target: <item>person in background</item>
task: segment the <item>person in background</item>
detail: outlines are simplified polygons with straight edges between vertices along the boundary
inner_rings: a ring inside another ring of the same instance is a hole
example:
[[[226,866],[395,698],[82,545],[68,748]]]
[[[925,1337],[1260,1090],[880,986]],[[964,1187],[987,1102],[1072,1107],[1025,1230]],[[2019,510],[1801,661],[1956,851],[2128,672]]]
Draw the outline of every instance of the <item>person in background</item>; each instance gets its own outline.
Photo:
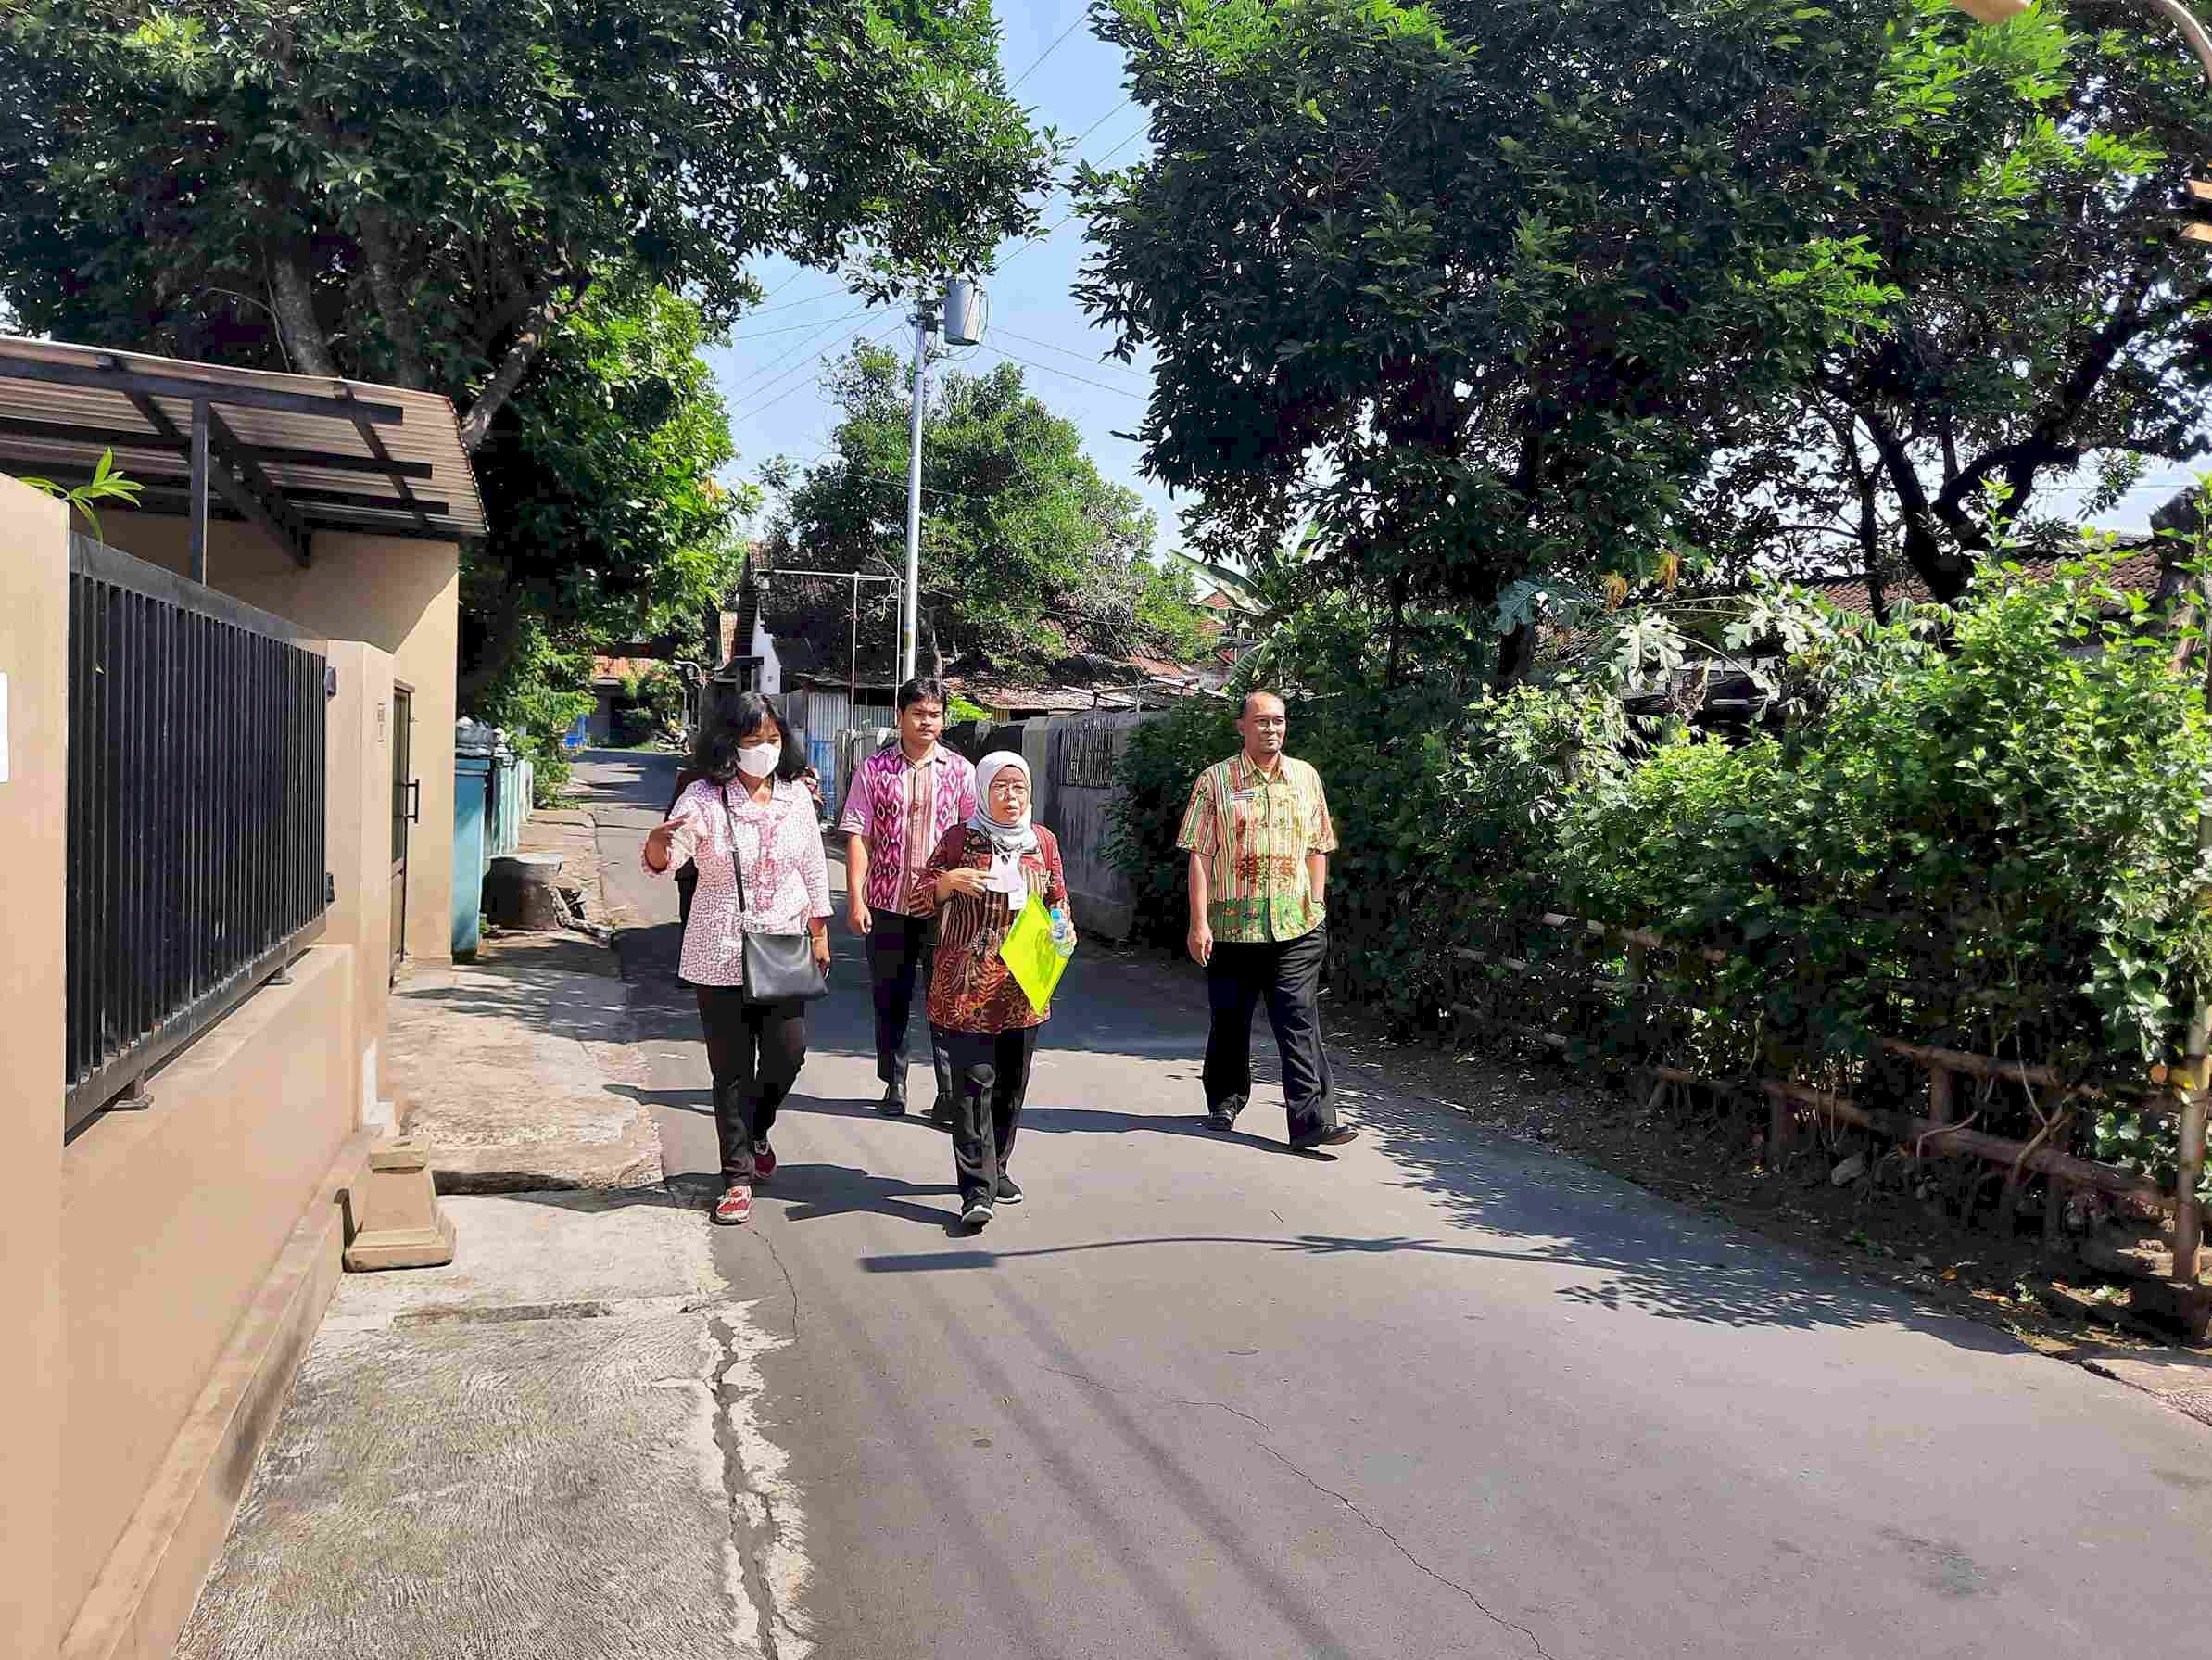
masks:
[[[1208,1126],[1227,1132],[1249,1099],[1250,1031],[1255,1005],[1264,996],[1279,1048],[1291,1148],[1301,1153],[1351,1142],[1359,1132],[1338,1125],[1317,1003],[1327,944],[1325,898],[1329,854],[1337,844],[1321,781],[1311,766],[1286,755],[1287,705],[1271,691],[1248,694],[1237,725],[1245,748],[1197,779],[1178,840],[1188,855],[1189,955],[1207,971],[1211,1021],[1203,1071]]]
[[[696,779],[685,789],[672,813],[648,835],[641,855],[645,870],[657,876],[688,860],[698,868],[698,895],[684,933],[682,973],[695,987],[712,1074],[723,1189],[713,1217],[726,1226],[749,1221],[753,1185],[769,1179],[777,1164],[768,1135],[805,1059],[804,1003],[747,1004],[742,985],[743,933],[810,934],[815,966],[828,970],[829,898],[826,861],[811,797],[798,779],[803,764],[774,706],[750,690],[699,740]]]
[[[977,804],[974,769],[964,757],[940,745],[948,691],[939,680],[917,678],[898,691],[899,740],[859,766],[852,781],[837,830],[847,837],[848,922],[855,935],[866,940],[874,1002],[878,1073],[886,1087],[879,1110],[894,1117],[906,1112],[909,1023],[917,979],[926,991],[932,979],[932,925],[928,910],[915,910],[916,885],[929,855],[948,830],[972,818]],[[953,1085],[945,1051],[932,1030],[930,1046],[936,1090],[932,1117],[950,1122]]]
[[[951,1058],[955,1088],[953,1141],[963,1222],[979,1229],[992,1221],[996,1206],[1021,1202],[1025,1195],[1007,1172],[1040,1029],[1048,1015],[1034,1007],[1000,952],[1000,944],[1033,893],[1054,913],[1055,938],[1074,944],[1066,919],[1067,894],[1060,853],[1051,831],[1030,824],[1030,779],[1022,756],[995,751],[976,768],[980,804],[966,823],[944,833],[924,869],[915,898],[940,919],[939,936],[929,998],[929,1017]]]
[[[694,861],[687,860],[676,870],[675,877],[679,901],[679,931],[688,926],[698,883],[698,874]],[[664,810],[664,820],[673,817],[676,805],[688,789],[704,776],[698,768],[696,748],[691,755],[687,755],[679,768],[670,798]],[[689,984],[679,973],[679,984]]]

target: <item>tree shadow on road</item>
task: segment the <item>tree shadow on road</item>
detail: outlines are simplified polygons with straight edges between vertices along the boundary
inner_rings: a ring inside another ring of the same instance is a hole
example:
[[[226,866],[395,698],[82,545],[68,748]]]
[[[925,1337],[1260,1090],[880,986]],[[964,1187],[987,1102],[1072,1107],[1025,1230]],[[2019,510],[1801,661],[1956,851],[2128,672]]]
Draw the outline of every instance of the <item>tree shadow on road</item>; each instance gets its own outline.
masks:
[[[1597,1311],[1744,1328],[1830,1330],[1885,1325],[1926,1330],[1965,1349],[2014,1352],[2014,1340],[1971,1321],[1923,1308],[1909,1297],[1644,1191],[1590,1166],[1481,1128],[1444,1103],[1398,1092],[1389,1074],[1342,1049],[1334,1057],[1339,1108],[1390,1165],[1380,1179],[1431,1198],[1444,1226],[1435,1237],[1303,1235],[1222,1243],[1304,1253],[1410,1251],[1464,1261],[1471,1272],[1496,1272],[1500,1265],[1561,1273],[1556,1296]],[[1174,966],[1100,953],[1049,1029],[1041,1058],[1080,1066],[1086,1057],[1194,1063],[1203,1048],[1206,1016],[1202,982]],[[1146,1134],[1216,1139],[1283,1152],[1282,1138],[1238,1130],[1224,1136],[1207,1129],[1195,1109],[1146,1111],[1049,1105],[1052,1082],[1040,1074],[1022,1127],[1035,1134]],[[810,1049],[822,1054],[868,1053],[866,1005],[847,990],[810,1020]],[[1270,1124],[1280,1109],[1273,1045],[1260,1022],[1252,1045],[1256,1090],[1248,1122]],[[878,1258],[865,1264],[876,1273],[990,1266],[1002,1254],[980,1248],[914,1259]],[[873,1115],[873,1104],[797,1102],[794,1109]],[[1132,1239],[1062,1248],[1063,1251],[1133,1248],[1162,1242]],[[1507,1248],[1465,1242],[1460,1229],[1514,1244]],[[841,987],[866,982],[857,959]],[[841,949],[857,957],[858,944],[840,935]],[[1341,1214],[1357,1223],[1357,1205]]]

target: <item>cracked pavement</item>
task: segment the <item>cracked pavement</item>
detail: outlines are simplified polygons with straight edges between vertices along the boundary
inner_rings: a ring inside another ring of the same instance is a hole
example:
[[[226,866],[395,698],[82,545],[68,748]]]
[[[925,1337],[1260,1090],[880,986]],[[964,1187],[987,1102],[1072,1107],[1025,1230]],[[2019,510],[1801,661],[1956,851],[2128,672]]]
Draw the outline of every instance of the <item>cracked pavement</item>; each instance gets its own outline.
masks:
[[[1339,1094],[1366,1136],[1334,1161],[1283,1156],[1279,1096],[1265,1083],[1233,1135],[1196,1124],[1204,991],[1194,973],[1091,948],[1079,954],[1039,1054],[1014,1171],[1030,1196],[974,1237],[954,1228],[950,1147],[923,1119],[878,1116],[863,962],[839,923],[833,996],[810,1017],[810,1060],[774,1138],[782,1165],[745,1229],[715,1231],[712,1260],[751,1329],[721,1364],[721,1404],[740,1406],[759,1446],[724,1437],[748,1596],[763,1598],[777,1660],[1186,1656],[1194,1660],[1836,1656],[2072,1654],[2158,1645],[2193,1628],[2212,1526],[2206,1430],[2144,1397],[1534,1148],[1494,1136],[1339,1058]],[[623,953],[642,1085],[678,1189],[704,1201],[714,1161],[707,1079],[690,997],[673,982],[675,892],[637,875],[637,845],[666,796],[673,759],[625,754],[583,767]]]

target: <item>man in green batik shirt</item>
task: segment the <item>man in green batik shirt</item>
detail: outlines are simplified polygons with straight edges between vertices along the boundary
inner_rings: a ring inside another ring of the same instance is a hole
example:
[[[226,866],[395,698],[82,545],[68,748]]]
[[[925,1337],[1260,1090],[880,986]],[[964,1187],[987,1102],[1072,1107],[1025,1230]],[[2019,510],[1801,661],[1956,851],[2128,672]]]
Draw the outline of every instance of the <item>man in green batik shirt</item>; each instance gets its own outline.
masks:
[[[1288,714],[1281,697],[1257,691],[1246,697],[1237,727],[1245,745],[1238,754],[1207,769],[1196,781],[1178,841],[1189,856],[1189,954],[1207,971],[1212,1020],[1203,1072],[1209,1126],[1227,1131],[1249,1099],[1250,1031],[1255,1006],[1264,995],[1280,1052],[1291,1147],[1303,1152],[1350,1142],[1358,1132],[1338,1126],[1317,1006],[1320,977],[1326,952],[1325,895],[1328,856],[1337,844],[1321,781],[1311,766],[1284,754]]]

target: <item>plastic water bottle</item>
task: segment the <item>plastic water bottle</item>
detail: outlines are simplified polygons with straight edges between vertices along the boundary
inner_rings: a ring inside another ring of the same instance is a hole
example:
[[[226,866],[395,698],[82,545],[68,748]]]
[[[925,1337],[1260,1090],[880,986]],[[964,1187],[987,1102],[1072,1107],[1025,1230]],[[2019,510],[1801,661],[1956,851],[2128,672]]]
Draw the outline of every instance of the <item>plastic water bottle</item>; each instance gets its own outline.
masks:
[[[1076,944],[1075,932],[1064,908],[1055,907],[1050,911],[1051,928],[1051,940],[1057,954],[1064,958],[1071,956]]]

